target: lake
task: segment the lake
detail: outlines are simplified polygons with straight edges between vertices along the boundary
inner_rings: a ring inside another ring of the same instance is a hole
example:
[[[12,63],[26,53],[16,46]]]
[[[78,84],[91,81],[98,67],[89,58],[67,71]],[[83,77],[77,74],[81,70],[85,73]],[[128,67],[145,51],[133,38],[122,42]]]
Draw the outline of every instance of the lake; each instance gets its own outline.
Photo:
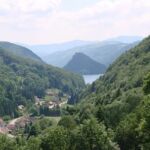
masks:
[[[104,74],[96,74],[94,75],[83,75],[84,80],[86,84],[91,84],[101,76]]]

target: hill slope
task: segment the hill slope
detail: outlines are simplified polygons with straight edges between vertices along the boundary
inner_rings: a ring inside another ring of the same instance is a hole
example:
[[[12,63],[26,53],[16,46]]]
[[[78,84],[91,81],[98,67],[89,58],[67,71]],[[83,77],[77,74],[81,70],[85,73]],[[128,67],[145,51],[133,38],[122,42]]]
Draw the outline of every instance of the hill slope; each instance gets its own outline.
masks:
[[[43,97],[45,94],[45,90],[49,88],[57,88],[67,93],[73,93],[74,89],[79,89],[83,87],[84,87],[84,82],[82,77],[64,71],[64,70],[47,65],[38,61],[38,62],[31,59],[22,58],[17,55],[15,55],[8,50],[8,51],[4,49],[0,48],[0,102],[0,114],[1,116],[5,115],[9,115],[13,117],[18,115],[17,108],[18,105],[27,105],[33,101],[34,97],[34,96]]]
[[[69,71],[81,74],[100,74],[104,73],[104,72],[106,68],[105,66],[93,60],[89,57],[86,55],[82,53],[76,53],[64,68],[65,69]]]
[[[21,57],[35,60],[36,61],[42,62],[41,58],[39,57],[30,50],[22,46],[18,45],[8,42],[0,42],[0,46],[1,48],[11,52],[12,53]]]
[[[136,90],[140,90],[143,85],[144,76],[150,71],[150,37],[149,37],[144,40],[138,45],[134,48],[126,52],[119,57],[107,70],[103,77],[102,77],[95,82],[88,90],[94,86],[94,93],[90,92],[95,95],[96,100],[100,103],[103,103],[108,104],[118,100],[122,97],[126,95],[123,95],[129,92],[130,93],[133,89]],[[141,91],[136,94],[138,94],[142,93],[142,91]],[[86,95],[90,91],[87,91]],[[116,97],[115,94],[119,94]],[[90,96],[90,94],[89,95],[88,99]]]
[[[103,77],[101,77],[84,91],[81,95],[82,99],[84,99],[80,106],[81,107],[88,104],[94,104],[96,112],[93,113],[100,122],[104,122],[107,127],[113,129],[115,133],[115,139],[119,145],[121,149],[125,150],[134,149],[139,149],[136,147],[140,147],[142,149],[150,149],[150,134],[149,130],[150,120],[149,121],[150,112],[148,111],[150,107],[150,97],[147,95],[150,94],[150,50],[150,36],[143,40],[139,45],[120,56],[108,69]]]

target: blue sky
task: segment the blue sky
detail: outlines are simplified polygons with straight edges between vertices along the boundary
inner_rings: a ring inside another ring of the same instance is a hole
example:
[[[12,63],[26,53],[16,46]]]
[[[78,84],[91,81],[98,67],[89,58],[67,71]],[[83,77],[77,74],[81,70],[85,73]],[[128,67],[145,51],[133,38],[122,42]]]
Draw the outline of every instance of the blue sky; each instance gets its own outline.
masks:
[[[61,5],[60,3],[60,8],[65,11],[77,11],[91,5],[93,5],[98,2],[100,1],[98,0],[62,0]]]
[[[131,35],[146,36],[150,34],[150,0],[0,0],[0,41],[7,41],[31,44],[43,44],[60,42],[79,39],[82,40],[103,40],[114,37],[122,35]]]

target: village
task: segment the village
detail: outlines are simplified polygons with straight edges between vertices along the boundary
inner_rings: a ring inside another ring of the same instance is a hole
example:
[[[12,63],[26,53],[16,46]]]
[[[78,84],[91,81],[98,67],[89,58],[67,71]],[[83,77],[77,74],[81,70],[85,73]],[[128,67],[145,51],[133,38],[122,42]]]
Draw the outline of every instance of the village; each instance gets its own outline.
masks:
[[[38,108],[41,106],[47,107],[50,111],[51,110],[55,108],[60,108],[65,106],[65,104],[66,106],[69,98],[70,98],[69,95],[65,94],[60,91],[56,89],[50,89],[46,91],[46,95],[43,99],[39,98],[36,95],[34,98],[35,101],[34,106]],[[33,114],[24,114],[24,115],[18,118],[13,119],[8,121],[9,122],[4,121],[3,118],[0,118],[0,134],[4,134],[9,136],[10,137],[15,137],[15,134],[17,130],[24,129],[27,124],[30,124],[34,122],[35,120],[35,118],[31,115]],[[25,106],[21,105],[19,105],[18,108],[19,111],[23,113],[24,113],[25,109],[26,109]]]
[[[41,99],[36,96],[35,97],[35,105],[38,106],[45,106],[49,108],[50,109],[56,108],[57,107],[61,107],[66,104],[67,104],[68,100],[70,97],[69,95],[65,94],[57,89],[50,89],[46,91],[46,95],[44,99]]]

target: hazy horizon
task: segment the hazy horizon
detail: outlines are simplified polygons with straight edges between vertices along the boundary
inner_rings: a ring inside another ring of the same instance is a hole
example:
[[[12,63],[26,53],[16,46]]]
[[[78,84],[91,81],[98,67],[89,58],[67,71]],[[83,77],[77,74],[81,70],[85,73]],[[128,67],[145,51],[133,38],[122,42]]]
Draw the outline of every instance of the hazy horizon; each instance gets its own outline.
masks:
[[[128,36],[129,35],[119,35],[121,36],[111,37],[101,40],[89,40],[79,39],[75,39],[69,40],[59,41],[44,43],[28,43],[13,41],[4,40],[0,40],[2,42],[8,42],[13,43],[18,45],[27,47],[30,46],[40,46],[44,45],[42,46],[46,45],[44,46],[49,45],[59,45],[71,42],[79,42],[77,41],[84,42],[92,42],[90,43],[94,42],[92,43],[98,42],[113,41],[118,41],[116,40],[112,40],[115,39],[124,37],[127,38],[131,38],[129,37],[134,38],[134,37],[137,38],[142,39],[146,37],[147,36],[143,37],[145,36],[132,35]],[[140,41],[138,40],[132,40],[136,42],[136,41]],[[130,42],[128,43],[132,43],[134,42]]]
[[[0,0],[0,21],[1,25],[0,32],[1,32],[0,41],[6,41],[29,44],[34,45],[58,43],[62,43],[68,41],[76,40],[95,41],[102,41],[107,39],[124,35],[133,36],[139,36],[146,37],[150,32],[150,20],[147,18],[150,18],[150,0],[125,0],[81,0],[39,0]]]

